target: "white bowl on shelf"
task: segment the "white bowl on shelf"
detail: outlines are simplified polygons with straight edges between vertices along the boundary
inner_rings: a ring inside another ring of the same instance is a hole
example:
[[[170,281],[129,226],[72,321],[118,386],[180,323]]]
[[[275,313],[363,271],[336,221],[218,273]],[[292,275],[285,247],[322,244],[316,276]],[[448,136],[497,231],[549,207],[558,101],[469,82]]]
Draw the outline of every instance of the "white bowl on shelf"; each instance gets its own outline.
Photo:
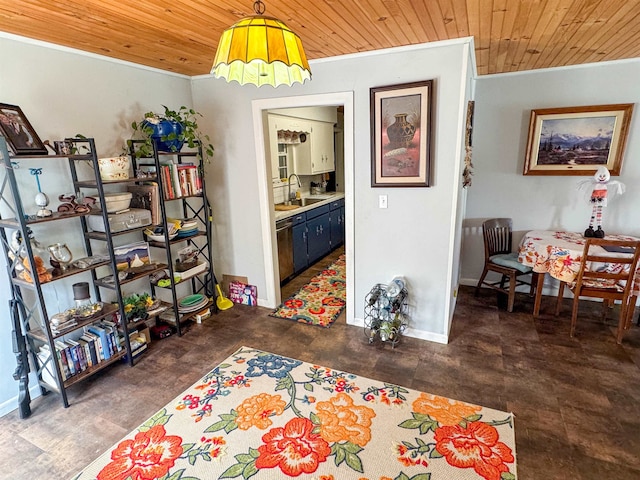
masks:
[[[132,198],[132,192],[121,192],[119,193],[108,193],[104,194],[104,198],[107,212],[110,213],[116,212],[128,209]]]
[[[148,240],[158,242],[164,242],[165,239],[163,230],[161,226],[153,228],[155,229],[148,228],[144,230],[144,234],[145,234]],[[174,226],[170,225],[168,230],[169,236],[169,240],[171,240],[177,236],[178,232]]]
[[[103,181],[116,180],[125,180],[129,178],[130,161],[128,156],[121,156],[117,157],[99,158],[98,163],[100,175]]]

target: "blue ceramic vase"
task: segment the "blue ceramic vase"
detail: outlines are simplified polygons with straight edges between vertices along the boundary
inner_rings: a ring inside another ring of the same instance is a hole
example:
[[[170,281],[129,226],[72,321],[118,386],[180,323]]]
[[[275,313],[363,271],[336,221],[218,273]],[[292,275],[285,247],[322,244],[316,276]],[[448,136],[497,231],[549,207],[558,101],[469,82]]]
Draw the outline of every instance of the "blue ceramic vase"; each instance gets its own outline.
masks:
[[[153,131],[151,137],[157,147],[158,151],[167,152],[173,152],[180,151],[185,141],[181,140],[184,128],[182,124],[178,122],[165,119],[161,119],[159,123],[155,124],[145,120],[143,123],[144,128],[150,127]]]

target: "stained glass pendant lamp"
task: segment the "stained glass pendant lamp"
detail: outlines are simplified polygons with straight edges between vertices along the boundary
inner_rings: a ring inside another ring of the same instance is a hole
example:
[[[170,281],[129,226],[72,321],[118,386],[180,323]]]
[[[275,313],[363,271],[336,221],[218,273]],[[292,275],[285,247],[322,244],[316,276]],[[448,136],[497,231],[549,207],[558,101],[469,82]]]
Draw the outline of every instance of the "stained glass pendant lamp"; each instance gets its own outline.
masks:
[[[237,81],[240,85],[253,84],[257,86],[268,85],[275,87],[283,84],[289,86],[297,82],[302,83],[311,78],[310,68],[300,38],[281,21],[271,17],[264,16],[265,6],[261,0],[256,0],[254,4],[255,15],[245,17],[224,31],[220,39],[211,73],[217,78],[224,78],[228,82]]]

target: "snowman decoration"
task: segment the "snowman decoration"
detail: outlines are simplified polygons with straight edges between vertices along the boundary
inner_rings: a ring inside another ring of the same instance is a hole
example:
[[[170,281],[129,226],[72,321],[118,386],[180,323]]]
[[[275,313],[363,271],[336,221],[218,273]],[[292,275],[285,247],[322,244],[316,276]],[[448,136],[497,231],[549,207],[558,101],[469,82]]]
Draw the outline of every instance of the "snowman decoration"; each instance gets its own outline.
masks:
[[[604,238],[605,233],[602,229],[602,222],[603,208],[614,198],[616,194],[623,194],[625,190],[625,184],[615,180],[610,180],[610,172],[605,166],[599,166],[592,180],[581,181],[577,187],[581,190],[585,190],[588,202],[592,205],[592,211],[588,228],[584,231],[584,237]]]

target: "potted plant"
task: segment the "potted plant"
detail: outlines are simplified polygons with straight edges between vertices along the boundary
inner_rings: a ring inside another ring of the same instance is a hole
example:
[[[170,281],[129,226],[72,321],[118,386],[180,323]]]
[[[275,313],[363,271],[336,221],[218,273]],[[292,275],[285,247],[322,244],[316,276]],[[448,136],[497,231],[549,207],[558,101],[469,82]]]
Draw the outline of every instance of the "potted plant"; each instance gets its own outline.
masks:
[[[201,132],[197,120],[203,115],[193,109],[182,106],[177,110],[173,110],[163,105],[164,113],[146,112],[142,121],[138,122],[132,122],[133,135],[131,140],[143,140],[142,144],[136,145],[135,158],[148,157],[153,154],[153,142],[155,142],[159,151],[178,152],[185,144],[190,148],[195,148],[199,142],[202,148],[203,160],[208,160],[213,154],[214,148],[210,142],[209,136]],[[129,147],[133,144],[130,139],[128,143]]]
[[[137,319],[146,319],[148,316],[147,311],[153,307],[156,303],[148,293],[141,294],[133,294],[123,299],[124,305],[124,309],[127,321],[131,321]]]

